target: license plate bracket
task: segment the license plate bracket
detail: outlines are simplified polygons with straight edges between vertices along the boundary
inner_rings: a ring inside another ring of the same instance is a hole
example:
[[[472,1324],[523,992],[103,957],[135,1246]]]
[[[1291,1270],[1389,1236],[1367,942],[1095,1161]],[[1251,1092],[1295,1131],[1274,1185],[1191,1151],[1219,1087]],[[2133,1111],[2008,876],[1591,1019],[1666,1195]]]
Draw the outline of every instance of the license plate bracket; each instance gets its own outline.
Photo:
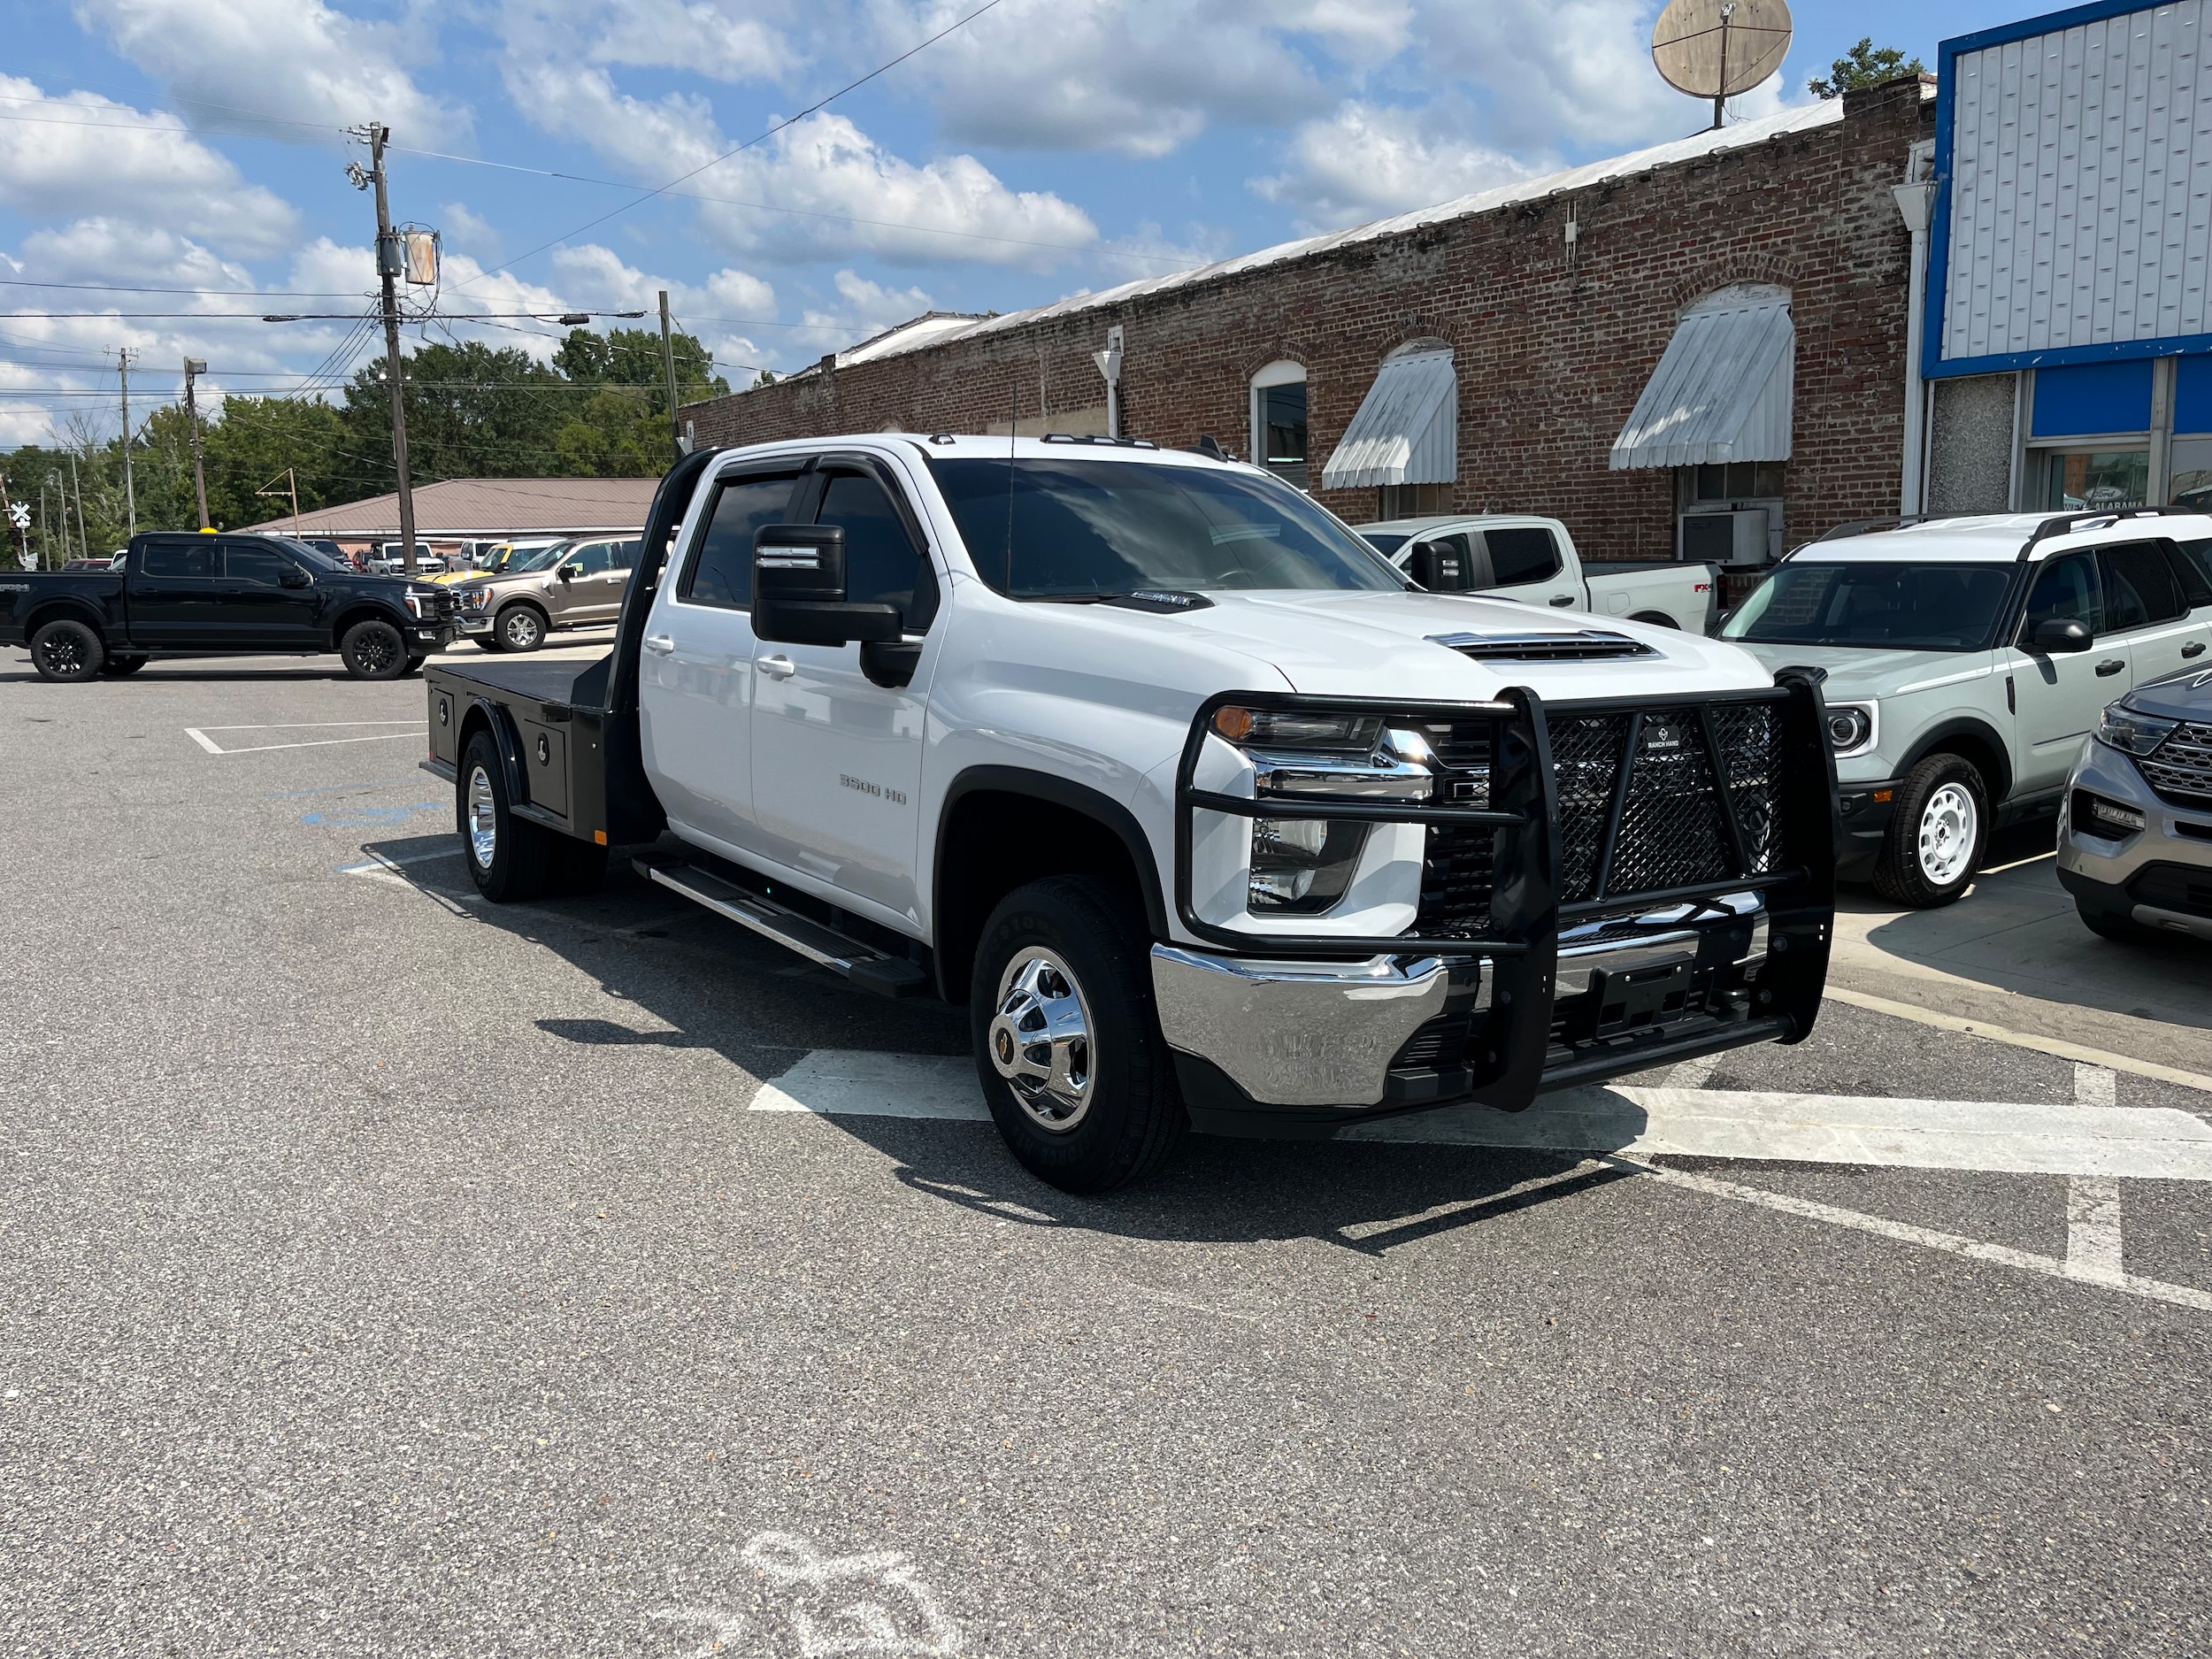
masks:
[[[1675,1023],[1688,1015],[1694,986],[1694,956],[1686,955],[1659,962],[1616,970],[1596,969],[1592,972],[1588,994],[1590,1035],[1603,1037]]]

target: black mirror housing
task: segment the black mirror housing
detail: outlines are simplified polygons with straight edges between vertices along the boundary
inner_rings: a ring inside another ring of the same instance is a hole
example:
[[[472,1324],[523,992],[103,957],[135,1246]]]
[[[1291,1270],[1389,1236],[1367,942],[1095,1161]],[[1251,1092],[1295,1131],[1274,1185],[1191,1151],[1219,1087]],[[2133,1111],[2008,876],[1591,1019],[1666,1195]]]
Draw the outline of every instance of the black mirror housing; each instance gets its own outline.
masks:
[[[578,563],[565,563],[559,567],[557,573],[559,580],[565,582],[572,581],[582,572],[582,565]]]
[[[902,620],[897,609],[890,604],[848,602],[844,529],[837,526],[771,525],[761,527],[755,535],[753,565],[753,631],[763,641],[841,646],[852,641],[895,641],[902,636]]]
[[[280,573],[279,585],[282,588],[289,589],[305,588],[312,586],[312,579],[308,572],[295,565],[286,565]]]
[[[1433,592],[1463,592],[1466,587],[1465,556],[1444,543],[1430,541],[1416,541],[1409,555],[1408,573],[1424,589]]]
[[[2031,649],[2036,652],[2053,655],[2085,652],[2093,646],[2093,634],[2087,626],[2077,618],[2050,618],[2038,624],[2032,635]]]

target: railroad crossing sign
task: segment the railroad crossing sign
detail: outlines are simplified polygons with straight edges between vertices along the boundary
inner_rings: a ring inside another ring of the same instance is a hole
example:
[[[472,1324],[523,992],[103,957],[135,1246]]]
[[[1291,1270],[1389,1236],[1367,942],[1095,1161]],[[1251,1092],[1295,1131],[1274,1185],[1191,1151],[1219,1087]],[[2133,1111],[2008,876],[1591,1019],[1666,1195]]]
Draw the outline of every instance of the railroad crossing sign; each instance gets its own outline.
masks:
[[[13,527],[19,531],[28,528],[31,518],[31,511],[27,504],[21,503],[13,503],[8,506],[8,517]]]

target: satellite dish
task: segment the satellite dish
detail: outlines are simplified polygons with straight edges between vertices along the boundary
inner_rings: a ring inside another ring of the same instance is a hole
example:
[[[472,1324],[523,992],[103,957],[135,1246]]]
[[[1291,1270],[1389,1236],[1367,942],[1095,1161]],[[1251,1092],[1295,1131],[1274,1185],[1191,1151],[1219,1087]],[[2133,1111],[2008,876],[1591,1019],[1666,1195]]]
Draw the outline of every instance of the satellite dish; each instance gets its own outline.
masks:
[[[1714,128],[1721,127],[1724,99],[1751,90],[1778,71],[1792,41],[1793,21],[1786,0],[1671,0],[1655,23],[1652,48],[1655,65],[1666,81],[1686,94],[1714,102]]]

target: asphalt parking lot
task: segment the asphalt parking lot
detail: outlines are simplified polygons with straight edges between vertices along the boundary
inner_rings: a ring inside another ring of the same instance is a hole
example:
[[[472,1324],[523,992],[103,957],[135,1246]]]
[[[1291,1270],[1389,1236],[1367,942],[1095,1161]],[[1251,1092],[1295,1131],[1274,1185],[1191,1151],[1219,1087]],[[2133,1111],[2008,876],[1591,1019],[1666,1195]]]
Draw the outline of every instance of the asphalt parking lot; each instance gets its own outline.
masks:
[[[459,866],[447,788],[420,771],[421,683],[351,684],[326,660],[157,664],[127,682],[44,686],[13,651],[0,659],[10,961],[0,1193],[0,1650],[169,1655],[2200,1655],[2212,1648],[2212,951],[2127,952],[2072,926],[2032,835],[2008,839],[1967,902],[1931,918],[1851,905],[1824,1023],[1803,1045],[1740,1051],[1503,1117],[1463,1110],[1320,1146],[1197,1141],[1164,1179],[1105,1201],[1071,1200],[1026,1178],[977,1116],[960,1013],[867,998],[626,872],[591,898],[486,907]]]

